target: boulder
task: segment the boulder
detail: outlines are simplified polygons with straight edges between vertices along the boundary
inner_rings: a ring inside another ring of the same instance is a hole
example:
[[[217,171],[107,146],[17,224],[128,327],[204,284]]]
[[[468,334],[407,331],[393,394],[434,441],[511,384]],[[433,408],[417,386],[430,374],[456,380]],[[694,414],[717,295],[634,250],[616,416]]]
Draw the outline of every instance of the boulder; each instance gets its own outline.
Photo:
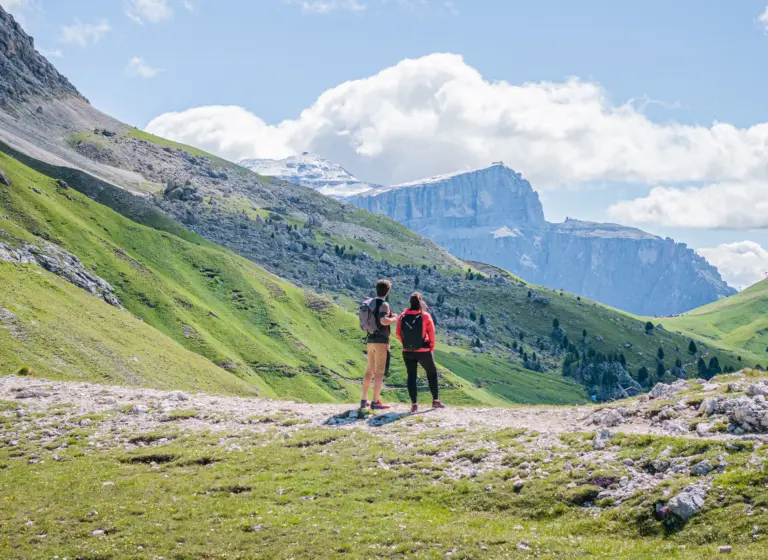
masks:
[[[710,462],[706,460],[702,460],[691,468],[691,474],[694,476],[706,476],[715,469]]]
[[[613,438],[613,433],[606,429],[601,429],[595,432],[594,441],[594,449],[598,450],[601,449],[605,449],[609,440]]]
[[[718,409],[718,405],[721,398],[712,397],[708,397],[703,400],[700,405],[698,409],[699,413],[709,416],[713,415]]]
[[[689,429],[688,424],[682,421],[678,420],[666,420],[661,424],[661,429],[665,432],[672,435],[685,435],[689,434]]]
[[[691,487],[673,497],[668,503],[669,511],[685,522],[699,512],[704,505],[706,496],[706,492],[703,488],[695,487]]]
[[[768,396],[768,383],[761,381],[750,385],[747,389],[747,395],[751,397],[758,396],[756,395]]]
[[[11,186],[12,184],[10,179],[6,173],[1,170],[0,171],[0,184],[7,186]]]

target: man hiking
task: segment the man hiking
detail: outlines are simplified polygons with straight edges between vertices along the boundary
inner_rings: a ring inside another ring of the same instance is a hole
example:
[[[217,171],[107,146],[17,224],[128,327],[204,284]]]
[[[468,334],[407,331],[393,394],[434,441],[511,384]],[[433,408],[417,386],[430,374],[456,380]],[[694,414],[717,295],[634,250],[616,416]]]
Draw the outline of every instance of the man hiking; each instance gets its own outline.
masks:
[[[421,293],[415,292],[410,296],[409,307],[399,317],[397,322],[396,335],[403,345],[403,357],[407,373],[407,387],[412,404],[411,413],[416,413],[418,409],[417,388],[417,371],[419,363],[425,369],[429,386],[433,399],[432,408],[447,408],[438,398],[438,377],[436,365],[434,360],[435,336],[434,322],[430,314],[426,312],[426,307]]]
[[[361,408],[367,408],[369,404],[367,399],[372,380],[373,380],[373,399],[370,405],[371,409],[379,410],[391,407],[381,401],[381,390],[389,359],[391,325],[397,321],[397,317],[392,312],[386,299],[391,289],[391,282],[387,280],[379,280],[376,284],[376,297],[367,299],[363,303],[360,308],[360,320],[361,328],[367,332],[366,340],[367,344],[367,357],[368,363],[362,386]]]

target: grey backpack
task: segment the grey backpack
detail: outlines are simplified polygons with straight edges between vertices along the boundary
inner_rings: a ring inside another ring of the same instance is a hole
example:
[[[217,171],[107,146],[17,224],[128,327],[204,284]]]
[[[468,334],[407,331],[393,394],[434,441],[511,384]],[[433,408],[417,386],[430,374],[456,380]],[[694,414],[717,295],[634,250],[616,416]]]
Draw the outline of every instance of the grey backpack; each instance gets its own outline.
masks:
[[[361,329],[371,335],[375,335],[380,329],[378,318],[379,311],[382,303],[380,299],[376,298],[366,298],[359,307],[359,320]]]

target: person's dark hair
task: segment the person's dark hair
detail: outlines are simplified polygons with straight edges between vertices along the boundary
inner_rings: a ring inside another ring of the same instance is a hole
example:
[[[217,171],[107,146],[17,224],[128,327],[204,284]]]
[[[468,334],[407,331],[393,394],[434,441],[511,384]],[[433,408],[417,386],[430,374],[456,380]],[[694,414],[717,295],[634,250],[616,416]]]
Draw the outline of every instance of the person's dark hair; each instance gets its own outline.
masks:
[[[426,311],[426,305],[420,292],[414,292],[410,297],[409,303],[410,307],[410,310],[417,310]]]
[[[391,281],[382,279],[376,283],[376,291],[377,297],[384,298],[388,295],[391,289]]]

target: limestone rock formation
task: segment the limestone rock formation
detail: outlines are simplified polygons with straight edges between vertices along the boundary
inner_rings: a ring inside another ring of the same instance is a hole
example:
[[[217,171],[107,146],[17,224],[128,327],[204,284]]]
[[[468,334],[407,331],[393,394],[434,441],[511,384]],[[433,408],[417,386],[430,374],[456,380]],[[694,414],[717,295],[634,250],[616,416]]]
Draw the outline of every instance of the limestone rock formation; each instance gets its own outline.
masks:
[[[619,225],[570,220],[557,224],[546,222],[538,195],[520,174],[500,164],[485,169],[433,178],[392,187],[382,187],[348,200],[365,209],[386,215],[431,238],[459,258],[490,263],[504,268],[531,282],[576,293],[634,313],[648,315],[669,315],[682,312],[735,293],[721,278],[716,268],[685,245],[669,238],[663,239],[640,230]]]

